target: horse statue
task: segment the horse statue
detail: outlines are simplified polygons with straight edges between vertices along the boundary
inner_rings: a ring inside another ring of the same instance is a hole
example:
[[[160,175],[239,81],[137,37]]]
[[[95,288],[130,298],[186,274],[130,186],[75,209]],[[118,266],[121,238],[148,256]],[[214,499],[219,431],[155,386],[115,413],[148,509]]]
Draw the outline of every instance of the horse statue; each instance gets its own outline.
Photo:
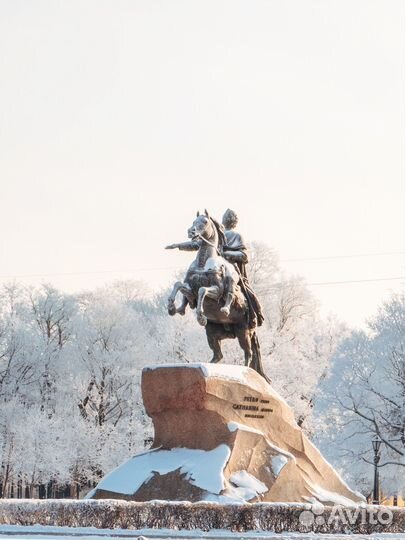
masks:
[[[197,320],[201,326],[205,327],[208,344],[213,353],[211,363],[218,363],[223,357],[220,340],[236,338],[244,353],[246,366],[254,369],[270,383],[264,372],[261,359],[259,342],[256,333],[256,328],[249,324],[249,312],[248,299],[241,289],[243,282],[236,266],[226,260],[222,255],[222,249],[226,243],[223,227],[205,211],[204,215],[197,212],[197,216],[188,231],[189,242],[167,246],[169,248],[179,247],[185,250],[197,250],[197,256],[190,266],[183,281],[176,282],[168,299],[168,311],[170,315],[180,314],[184,315],[188,303],[196,312]],[[176,308],[176,297],[179,292],[183,295],[183,303]]]

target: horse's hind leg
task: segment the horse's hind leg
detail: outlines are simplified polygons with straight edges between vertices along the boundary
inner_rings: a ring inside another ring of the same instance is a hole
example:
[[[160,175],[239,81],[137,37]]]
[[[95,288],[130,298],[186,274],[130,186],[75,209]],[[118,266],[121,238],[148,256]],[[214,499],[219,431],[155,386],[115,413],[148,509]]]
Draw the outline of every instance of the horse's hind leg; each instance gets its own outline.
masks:
[[[206,328],[207,341],[209,346],[213,352],[213,356],[210,362],[215,363],[219,362],[223,357],[220,342],[221,336],[223,332],[221,326],[214,323],[208,322]]]
[[[236,336],[239,342],[240,346],[244,352],[245,356],[245,366],[250,367],[252,360],[252,346],[250,332],[248,328],[241,328],[236,331]]]
[[[224,325],[219,323],[214,323],[209,321],[206,327],[206,331],[207,339],[209,346],[213,352],[213,357],[210,362],[215,363],[219,362],[223,357],[221,346],[221,340],[226,339],[233,339],[235,335],[232,328],[226,329]]]

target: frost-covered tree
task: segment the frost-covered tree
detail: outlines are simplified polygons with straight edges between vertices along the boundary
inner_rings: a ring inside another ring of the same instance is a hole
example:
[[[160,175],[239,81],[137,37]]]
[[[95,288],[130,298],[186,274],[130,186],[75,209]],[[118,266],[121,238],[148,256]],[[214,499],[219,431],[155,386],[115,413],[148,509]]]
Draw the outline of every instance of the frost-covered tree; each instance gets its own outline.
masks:
[[[372,439],[377,436],[382,440],[382,453],[379,465],[382,482],[390,491],[405,488],[405,297],[398,294],[382,305],[376,317],[368,322],[368,331],[354,331],[341,343],[333,360],[333,367],[330,378],[323,385],[323,398],[318,403],[317,414],[325,429],[318,432],[319,441],[334,463],[338,464],[357,483],[364,486],[364,491],[371,490],[372,469],[373,461]]]
[[[29,353],[31,341],[24,318],[24,304],[22,301],[23,289],[14,284],[3,286],[0,296],[0,397],[1,401],[5,402],[13,396],[21,392],[23,388],[31,384],[36,376],[36,371],[32,365]]]
[[[274,387],[289,403],[294,409],[297,421],[310,435],[313,431],[311,417],[319,381],[325,377],[328,371],[330,358],[336,348],[342,328],[333,318],[324,321],[320,319],[317,301],[304,282],[300,277],[289,277],[282,272],[276,255],[267,245],[253,243],[251,251],[251,261],[249,265],[249,275],[263,305],[265,317],[264,326],[258,330],[265,369],[272,379]]]
[[[2,493],[6,493],[9,482],[24,478],[25,482],[42,482],[41,478],[49,477],[49,467],[52,462],[53,455],[50,435],[52,431],[51,424],[61,420],[59,403],[65,403],[64,380],[64,350],[71,337],[70,323],[74,308],[74,299],[46,285],[37,289],[22,288],[14,285],[4,286],[0,299],[1,343],[0,374],[0,400],[2,404],[0,411],[0,457],[3,473],[2,480]],[[39,440],[39,431],[49,435]],[[31,436],[36,438],[35,445]]]
[[[0,488],[2,496],[10,496],[12,487],[22,482],[26,496],[32,496],[39,485],[71,485],[71,495],[79,488],[96,482],[100,476],[143,448],[151,433],[151,425],[143,407],[140,384],[142,368],[147,364],[207,362],[211,356],[204,331],[195,319],[195,312],[189,309],[184,317],[169,317],[167,313],[168,290],[154,294],[141,282],[119,281],[100,289],[69,296],[49,285],[33,288],[8,285],[0,291],[0,440]],[[340,328],[332,321],[321,321],[315,300],[301,279],[284,275],[274,252],[265,245],[255,244],[251,246],[249,268],[251,281],[263,304],[266,322],[258,331],[265,366],[277,389],[295,409],[298,422],[310,433],[313,429],[311,419],[318,384],[328,371],[329,359],[334,350]],[[243,354],[235,339],[223,343],[226,363],[243,364]]]

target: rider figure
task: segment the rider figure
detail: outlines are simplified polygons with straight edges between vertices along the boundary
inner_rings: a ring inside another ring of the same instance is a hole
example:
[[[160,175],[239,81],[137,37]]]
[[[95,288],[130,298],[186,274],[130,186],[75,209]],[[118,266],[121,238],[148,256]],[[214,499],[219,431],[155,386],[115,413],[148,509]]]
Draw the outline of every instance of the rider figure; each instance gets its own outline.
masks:
[[[247,276],[246,265],[249,263],[248,258],[247,249],[242,236],[235,230],[238,220],[237,214],[232,209],[227,209],[222,218],[222,223],[225,229],[226,244],[223,247],[223,255],[225,259],[234,264],[238,271],[240,279],[238,284],[247,300],[249,309],[249,326],[253,328],[262,325],[264,319],[259,301],[256,295],[250,285]]]
[[[238,271],[240,278],[238,284],[242,291],[248,303],[249,327],[253,328],[262,324],[264,319],[259,301],[248,281],[246,267],[248,260],[247,250],[242,237],[239,233],[234,230],[238,222],[238,218],[235,212],[231,209],[227,209],[222,220],[226,242],[222,247],[222,256],[229,262],[233,264]],[[166,249],[176,249],[187,251],[195,251],[199,249],[200,245],[200,241],[189,241],[187,242],[172,244],[166,247]],[[225,280],[225,305],[222,311],[229,305],[234,293],[232,286],[232,279]],[[182,302],[176,312],[183,315],[189,301],[183,296]]]

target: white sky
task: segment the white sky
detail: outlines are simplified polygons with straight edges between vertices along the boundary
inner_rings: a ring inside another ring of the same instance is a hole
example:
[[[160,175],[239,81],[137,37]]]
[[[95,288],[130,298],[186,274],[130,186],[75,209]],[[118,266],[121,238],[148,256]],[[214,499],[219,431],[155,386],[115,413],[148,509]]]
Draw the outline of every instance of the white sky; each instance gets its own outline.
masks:
[[[404,274],[404,255],[383,255],[304,261],[285,260],[331,256],[404,252],[405,2],[384,0],[160,0],[0,0],[0,259],[0,282],[8,281],[14,276],[23,283],[39,283],[44,279],[69,292],[97,286],[114,279],[141,278],[156,286],[169,283],[173,268],[187,264],[191,255],[163,251],[164,244],[184,240],[196,209],[206,207],[218,218],[229,205],[240,213],[240,230],[247,239],[265,241],[279,252],[285,270],[303,275],[309,283],[398,277]],[[399,290],[405,280],[313,286],[325,312],[332,311],[351,324],[360,324],[392,290]]]

